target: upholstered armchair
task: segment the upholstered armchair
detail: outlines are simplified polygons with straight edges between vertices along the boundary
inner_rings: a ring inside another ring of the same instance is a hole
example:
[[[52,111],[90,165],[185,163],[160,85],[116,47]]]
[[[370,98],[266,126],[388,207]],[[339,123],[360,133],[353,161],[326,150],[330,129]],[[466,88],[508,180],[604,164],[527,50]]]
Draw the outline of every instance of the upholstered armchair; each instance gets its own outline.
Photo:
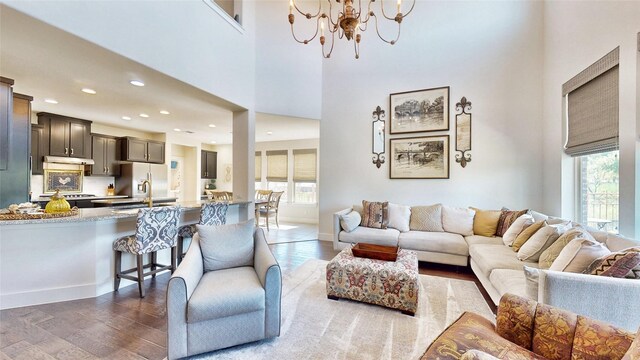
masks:
[[[207,244],[207,229],[200,225],[182,262],[169,281],[167,293],[168,349],[168,360],[176,359],[255,341],[279,336],[281,316],[281,288],[282,284],[280,267],[269,249],[262,229],[254,229],[252,220],[247,231],[249,238],[253,232],[252,256],[243,266],[238,266],[238,262],[219,260],[234,252],[246,252],[246,249],[233,250],[235,241],[231,241],[212,257]],[[220,263],[231,265],[214,270],[205,271],[212,258]],[[224,225],[216,228],[233,229],[233,225]],[[224,240],[225,236],[218,236],[218,240]],[[243,223],[236,226],[244,227]]]

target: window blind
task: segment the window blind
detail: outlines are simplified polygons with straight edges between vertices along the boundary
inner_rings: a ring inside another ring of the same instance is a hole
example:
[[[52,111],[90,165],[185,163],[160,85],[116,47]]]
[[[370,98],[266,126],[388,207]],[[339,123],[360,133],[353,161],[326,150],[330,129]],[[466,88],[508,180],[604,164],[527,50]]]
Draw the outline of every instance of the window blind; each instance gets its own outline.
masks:
[[[294,160],[294,171],[293,182],[300,182],[315,183],[317,179],[316,178],[317,160],[316,149],[303,149],[299,150],[293,150]]]
[[[261,152],[256,150],[255,155],[255,181],[257,182],[261,181],[262,163],[262,159]]]
[[[572,156],[580,156],[618,149],[619,127],[619,47],[608,54],[564,84],[563,89],[563,96],[566,102],[567,130],[567,140],[565,146],[565,152]]]
[[[272,182],[288,182],[288,155],[287,150],[283,150],[279,151],[266,151],[267,159],[267,181]]]

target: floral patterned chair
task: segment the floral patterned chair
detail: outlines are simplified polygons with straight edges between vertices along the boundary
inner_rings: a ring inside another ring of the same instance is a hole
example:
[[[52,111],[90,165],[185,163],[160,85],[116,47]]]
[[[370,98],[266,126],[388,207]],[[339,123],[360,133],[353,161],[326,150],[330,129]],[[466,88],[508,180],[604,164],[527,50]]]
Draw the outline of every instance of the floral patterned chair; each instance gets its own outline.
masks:
[[[505,294],[501,299],[497,314],[496,324],[474,313],[465,312],[434,341],[425,352],[421,359],[456,360],[493,360],[497,359],[520,360],[640,360],[640,332],[633,334],[623,329],[564,310],[510,294]]]
[[[121,278],[137,281],[141,299],[145,296],[144,285],[144,277],[150,275],[154,277],[159,272],[169,270],[173,273],[176,268],[176,243],[180,213],[180,206],[145,208],[139,209],[137,217],[136,234],[117,239],[113,244],[115,256],[114,290],[118,291]],[[137,267],[126,270],[121,270],[121,259],[123,251],[137,256]],[[171,248],[171,265],[165,265],[157,264],[157,251]],[[150,254],[149,264],[144,265],[144,254]],[[150,268],[149,272],[145,273],[144,268]],[[137,272],[137,276],[127,274]]]
[[[217,202],[215,203],[208,203],[202,204],[199,223],[201,225],[222,225],[226,224],[226,216],[228,208],[228,203],[224,202]],[[187,225],[181,226],[178,231],[177,252],[177,258],[178,264],[181,262],[186,252],[184,249],[184,238],[192,238],[196,232],[196,224]]]

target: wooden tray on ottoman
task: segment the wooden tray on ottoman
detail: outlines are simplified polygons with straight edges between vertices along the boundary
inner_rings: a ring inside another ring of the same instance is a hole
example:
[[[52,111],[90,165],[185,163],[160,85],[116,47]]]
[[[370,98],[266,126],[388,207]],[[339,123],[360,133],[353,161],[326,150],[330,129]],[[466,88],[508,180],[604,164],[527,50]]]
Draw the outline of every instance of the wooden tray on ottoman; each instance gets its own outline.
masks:
[[[360,257],[393,262],[397,260],[398,253],[399,247],[378,245],[362,243],[358,243],[351,248],[352,252],[355,257]]]

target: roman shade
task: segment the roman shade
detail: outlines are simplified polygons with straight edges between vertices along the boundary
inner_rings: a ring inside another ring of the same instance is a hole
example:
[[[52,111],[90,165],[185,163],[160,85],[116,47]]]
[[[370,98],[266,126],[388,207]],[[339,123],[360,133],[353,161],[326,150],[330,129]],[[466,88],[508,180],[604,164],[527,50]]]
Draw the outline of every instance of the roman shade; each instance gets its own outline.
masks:
[[[294,171],[293,182],[300,182],[315,183],[317,175],[316,176],[317,160],[316,149],[303,149],[299,150],[293,150],[294,160]]]
[[[261,152],[256,150],[255,155],[255,181],[261,181],[262,165],[262,159]]]
[[[278,151],[266,151],[267,159],[267,181],[272,182],[288,182],[288,154],[287,150],[280,150]]]
[[[567,121],[567,140],[565,146],[565,152],[571,156],[580,156],[618,149],[619,97],[619,47],[608,54],[564,84],[562,89],[565,100]]]

